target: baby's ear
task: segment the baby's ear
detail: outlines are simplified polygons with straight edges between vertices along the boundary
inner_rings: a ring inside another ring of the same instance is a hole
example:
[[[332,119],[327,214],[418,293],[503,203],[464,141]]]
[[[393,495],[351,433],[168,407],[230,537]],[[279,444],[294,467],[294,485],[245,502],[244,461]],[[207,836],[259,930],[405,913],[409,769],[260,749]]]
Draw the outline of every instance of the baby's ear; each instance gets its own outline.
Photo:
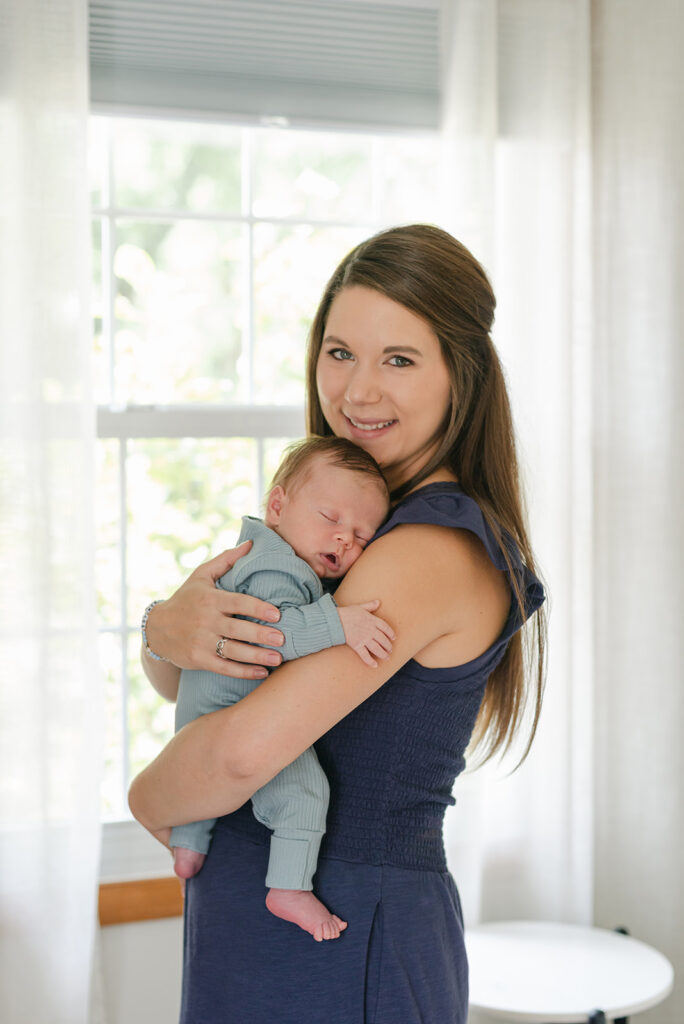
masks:
[[[271,490],[267,498],[265,521],[268,526],[278,526],[286,498],[285,492],[281,485],[275,485]]]

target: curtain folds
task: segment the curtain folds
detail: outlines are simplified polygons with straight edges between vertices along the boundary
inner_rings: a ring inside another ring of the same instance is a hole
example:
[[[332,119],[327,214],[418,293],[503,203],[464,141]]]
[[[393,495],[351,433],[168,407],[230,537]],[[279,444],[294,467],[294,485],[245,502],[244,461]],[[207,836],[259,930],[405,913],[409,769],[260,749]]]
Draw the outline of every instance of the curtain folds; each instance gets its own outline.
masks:
[[[683,8],[676,0],[647,5],[631,0],[462,0],[446,6],[451,15],[445,120],[447,226],[482,258],[499,296],[494,338],[507,369],[527,483],[532,535],[550,593],[549,673],[545,706],[537,739],[526,765],[509,778],[503,769],[489,768],[461,780],[447,833],[453,869],[461,886],[467,920],[541,918],[626,927],[684,968],[681,848],[684,837],[680,735],[684,721],[682,678],[682,452],[684,223]],[[643,1019],[669,1024],[684,1017],[684,995],[679,991]]]
[[[87,174],[87,13],[85,0],[0,0],[0,503],[0,663],[3,680],[0,701],[0,1018],[7,1024],[29,1021],[82,1024],[87,1020],[99,857],[100,693],[97,667],[93,572],[94,550],[92,515],[94,415],[90,377],[91,346],[89,320],[90,242]]]
[[[449,227],[480,255],[493,281],[498,304],[493,336],[506,370],[518,434],[536,555],[548,584],[550,617],[548,686],[542,720],[530,757],[514,775],[505,777],[515,761],[463,778],[456,796],[466,819],[460,823],[458,808],[449,824],[456,876],[459,872],[459,848],[467,858],[464,904],[471,920],[528,917],[588,922],[592,913],[592,806],[585,796],[592,779],[592,618],[590,501],[591,362],[589,348],[592,300],[591,249],[589,2],[472,1],[454,5],[454,51],[447,88],[446,144],[456,180]]]
[[[595,441],[596,748],[595,919],[604,925],[624,923],[639,937],[661,949],[676,966],[675,992],[669,1000],[643,1016],[644,1024],[674,1024],[684,1019],[684,817],[682,733],[684,728],[684,532],[682,522],[684,495],[684,118],[684,7],[676,0],[662,0],[647,7],[632,1],[599,5],[595,13],[594,117],[595,121],[596,422]]]

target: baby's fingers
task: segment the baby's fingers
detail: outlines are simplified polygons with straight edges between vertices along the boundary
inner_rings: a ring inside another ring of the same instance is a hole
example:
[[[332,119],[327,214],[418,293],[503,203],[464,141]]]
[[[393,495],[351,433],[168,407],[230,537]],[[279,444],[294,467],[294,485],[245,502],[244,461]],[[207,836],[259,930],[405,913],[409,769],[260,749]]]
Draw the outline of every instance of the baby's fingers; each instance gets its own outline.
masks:
[[[360,645],[354,649],[364,663],[370,667],[377,667],[377,663],[371,656],[367,648],[367,645]]]
[[[373,616],[375,626],[387,636],[390,641],[396,639],[395,633],[391,626],[387,622],[376,615]]]
[[[387,658],[391,652],[391,645],[384,647],[376,638],[367,643],[366,648],[371,654],[383,660]],[[385,639],[383,643],[388,643]]]
[[[384,652],[383,657],[392,652],[392,640],[381,631],[377,629],[369,642],[374,644]]]

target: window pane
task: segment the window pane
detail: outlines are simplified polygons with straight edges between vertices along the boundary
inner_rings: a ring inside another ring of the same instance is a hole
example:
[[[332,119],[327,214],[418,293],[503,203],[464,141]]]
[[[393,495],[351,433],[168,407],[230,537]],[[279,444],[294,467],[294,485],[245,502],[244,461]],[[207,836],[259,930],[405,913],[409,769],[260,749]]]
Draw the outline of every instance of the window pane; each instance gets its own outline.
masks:
[[[96,446],[95,507],[96,537],[96,573],[98,616],[102,625],[121,626],[121,532],[120,509],[121,505],[119,475],[120,444],[118,440],[99,440]]]
[[[107,820],[119,820],[128,816],[125,804],[125,793],[126,779],[123,768],[123,694],[121,640],[120,634],[110,633],[101,633],[99,639],[100,668],[104,686],[105,701],[104,714],[104,769],[101,790],[101,804],[103,817]]]
[[[255,133],[254,158],[254,186],[253,213],[258,217],[345,220],[357,223],[369,220],[372,196],[371,179],[371,137],[316,132],[265,130]]]
[[[246,299],[244,290],[243,227],[195,221],[159,222],[123,222],[117,223],[117,243],[114,267],[116,282],[116,375],[117,399],[135,403],[160,403],[206,401],[243,401],[246,397],[245,375],[241,362],[243,322]]]
[[[176,123],[165,121],[113,120],[115,202],[117,206],[188,210],[196,212],[241,212],[241,129],[213,124]]]
[[[197,565],[233,545],[239,532],[241,515],[258,514],[256,441],[249,439],[204,439],[182,438],[143,440],[129,443],[127,465],[128,518],[129,524],[127,558],[129,589],[129,617],[131,625],[136,625],[144,608],[152,599],[165,596],[178,586]]]
[[[264,403],[296,404],[304,401],[304,367],[306,340],[310,324],[326,283],[343,256],[368,233],[363,228],[317,228],[310,225],[286,226],[271,224],[257,224],[254,229],[254,382],[256,401]]]
[[[172,736],[174,731],[174,705],[164,700],[153,688],[145,676],[140,664],[140,638],[137,631],[129,635],[128,646],[129,697],[128,702],[129,757],[127,785],[159,752]]]
[[[417,222],[439,223],[443,211],[440,199],[440,144],[438,139],[424,138],[399,138],[385,138],[382,144],[383,160],[383,187],[381,191],[381,213],[383,222],[387,224]]]
[[[273,438],[264,440],[263,449],[263,476],[262,485],[263,493],[267,494],[272,480],[276,470],[282,459],[285,447],[295,439],[293,438]]]

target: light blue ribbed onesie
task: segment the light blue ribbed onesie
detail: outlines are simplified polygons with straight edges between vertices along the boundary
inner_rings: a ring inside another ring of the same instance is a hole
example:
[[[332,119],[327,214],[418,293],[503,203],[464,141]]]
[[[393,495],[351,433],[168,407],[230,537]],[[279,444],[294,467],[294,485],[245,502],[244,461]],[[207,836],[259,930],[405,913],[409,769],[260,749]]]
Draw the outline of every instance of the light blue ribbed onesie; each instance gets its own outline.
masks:
[[[324,594],[320,579],[309,565],[296,555],[292,547],[258,518],[245,516],[238,541],[252,540],[254,546],[216,583],[221,589],[253,595],[279,607],[282,616],[275,626],[283,632],[286,641],[278,649],[286,661],[333,646],[345,643],[344,631],[332,596]],[[286,889],[311,890],[328,807],[329,785],[313,749],[309,749],[252,796],[253,815],[272,831],[266,886]],[[182,670],[176,710],[176,731],[199,716],[233,704],[256,688],[260,681],[237,678],[200,670]],[[207,854],[215,818],[173,828],[169,844]]]

